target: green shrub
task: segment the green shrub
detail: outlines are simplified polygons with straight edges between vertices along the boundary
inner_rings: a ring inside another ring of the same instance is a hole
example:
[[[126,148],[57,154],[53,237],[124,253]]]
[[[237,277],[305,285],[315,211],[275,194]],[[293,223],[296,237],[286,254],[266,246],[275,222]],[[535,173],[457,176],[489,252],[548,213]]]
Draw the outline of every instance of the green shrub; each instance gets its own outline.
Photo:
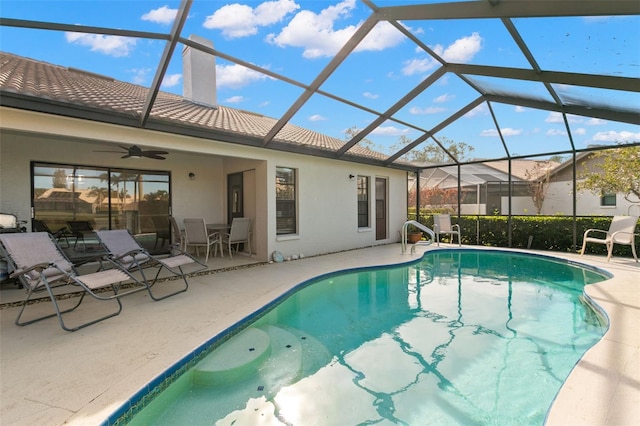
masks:
[[[573,245],[573,218],[569,216],[511,216],[511,248],[530,248],[536,250],[571,252],[579,252],[582,245],[584,232],[588,229],[595,229],[608,230],[612,217],[594,216],[582,216],[576,217],[576,242],[575,251]],[[496,247],[509,247],[509,225],[508,216],[504,216],[452,215],[452,223],[460,224],[463,244]],[[613,255],[619,257],[632,257],[631,246],[614,245]],[[588,244],[585,253],[606,255],[606,246],[602,244]],[[422,214],[419,221],[433,230],[433,215]],[[636,234],[640,234],[640,225],[636,225]],[[412,216],[411,220],[415,220],[415,208]],[[640,239],[636,238],[636,246]]]

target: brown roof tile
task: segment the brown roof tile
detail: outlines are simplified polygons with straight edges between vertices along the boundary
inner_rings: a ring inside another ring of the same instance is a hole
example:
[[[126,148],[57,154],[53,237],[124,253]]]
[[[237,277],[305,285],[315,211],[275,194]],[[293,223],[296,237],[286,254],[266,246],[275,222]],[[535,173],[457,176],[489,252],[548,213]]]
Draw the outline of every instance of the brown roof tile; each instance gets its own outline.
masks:
[[[149,89],[144,87],[84,71],[51,64],[3,52],[0,52],[0,91],[9,92],[71,104],[81,107],[88,107],[135,116],[141,116]],[[232,133],[255,138],[264,138],[276,123],[276,119],[245,111],[221,106],[214,108],[192,102],[184,97],[164,92],[159,92],[150,114],[152,119]],[[334,152],[344,145],[344,141],[288,123],[279,131],[274,140],[280,142],[297,145],[304,145]],[[356,145],[348,153],[380,160],[385,159],[386,155]]]

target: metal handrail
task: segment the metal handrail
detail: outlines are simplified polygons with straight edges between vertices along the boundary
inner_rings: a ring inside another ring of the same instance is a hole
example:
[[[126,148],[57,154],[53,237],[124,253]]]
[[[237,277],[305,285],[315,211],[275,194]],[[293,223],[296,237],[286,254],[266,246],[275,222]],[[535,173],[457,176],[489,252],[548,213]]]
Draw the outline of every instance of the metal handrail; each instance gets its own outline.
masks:
[[[401,239],[402,251],[403,255],[406,251],[407,241],[407,229],[409,225],[413,226],[428,234],[429,234],[431,241],[419,241],[412,246],[411,251],[412,254],[415,253],[415,247],[418,245],[428,245],[432,244],[435,240],[435,233],[429,228],[417,221],[413,220],[409,220],[404,223],[402,227],[401,234]]]

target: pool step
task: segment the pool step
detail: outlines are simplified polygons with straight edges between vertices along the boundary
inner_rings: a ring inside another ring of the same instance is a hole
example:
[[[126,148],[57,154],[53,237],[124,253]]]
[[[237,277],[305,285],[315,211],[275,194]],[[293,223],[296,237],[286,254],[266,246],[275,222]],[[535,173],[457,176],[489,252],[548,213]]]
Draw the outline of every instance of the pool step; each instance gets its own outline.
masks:
[[[243,331],[215,350],[196,365],[193,372],[193,380],[195,384],[208,385],[238,381],[250,374],[271,354],[271,339],[268,333],[258,328],[250,328]]]
[[[204,386],[232,386],[241,382],[245,385],[255,386],[258,391],[267,394],[289,384],[294,383],[304,374],[311,374],[331,360],[327,350],[315,339],[299,330],[268,325],[252,327],[245,330],[214,351],[195,366],[192,375],[193,384]]]

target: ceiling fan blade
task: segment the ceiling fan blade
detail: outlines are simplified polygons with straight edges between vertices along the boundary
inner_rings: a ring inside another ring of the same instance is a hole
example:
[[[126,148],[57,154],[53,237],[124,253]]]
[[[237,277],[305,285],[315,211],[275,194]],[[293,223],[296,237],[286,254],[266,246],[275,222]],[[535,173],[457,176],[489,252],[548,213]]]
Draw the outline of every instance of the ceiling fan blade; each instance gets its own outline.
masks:
[[[145,151],[147,152],[143,152],[142,155],[148,158],[159,160],[165,160],[165,158],[150,151]]]
[[[92,152],[100,152],[117,153],[122,153],[122,151],[108,150],[95,150]]]
[[[146,151],[142,151],[143,155],[151,154],[152,155],[163,155],[170,154],[166,151],[152,150],[148,150]]]

